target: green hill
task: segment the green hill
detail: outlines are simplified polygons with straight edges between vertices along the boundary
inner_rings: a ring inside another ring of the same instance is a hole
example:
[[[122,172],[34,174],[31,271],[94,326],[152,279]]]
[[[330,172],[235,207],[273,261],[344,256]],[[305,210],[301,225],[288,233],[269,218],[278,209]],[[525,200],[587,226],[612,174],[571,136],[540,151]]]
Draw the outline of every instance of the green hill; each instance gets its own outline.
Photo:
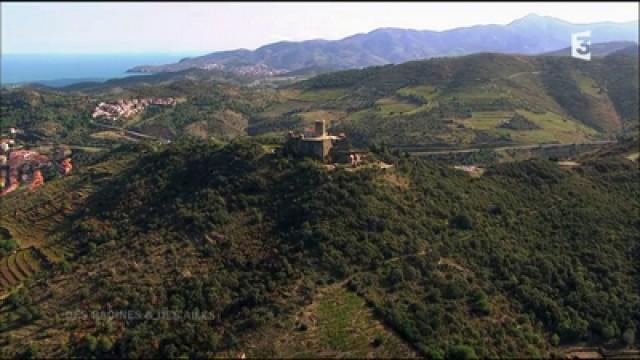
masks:
[[[258,133],[294,126],[302,127],[311,119],[332,114],[328,119],[333,121],[335,128],[347,132],[361,144],[386,142],[390,144],[411,145],[430,143],[467,144],[490,142],[536,143],[545,142],[579,142],[607,137],[631,128],[638,123],[638,68],[637,57],[620,54],[615,54],[587,62],[570,58],[552,57],[533,57],[493,54],[480,54],[454,58],[444,58],[325,74],[299,83],[282,92],[288,101],[271,105],[250,127],[250,132]],[[522,116],[537,126],[527,131],[515,131],[501,127],[502,122],[515,116]]]
[[[394,169],[328,170],[311,161],[291,161],[269,152],[259,139],[237,140],[223,147],[206,141],[181,141],[167,146],[129,145],[105,154],[88,156],[73,176],[46,183],[36,198],[19,192],[2,199],[2,208],[21,207],[22,216],[3,216],[0,225],[14,233],[20,246],[30,237],[12,229],[27,229],[25,220],[44,218],[51,222],[35,247],[60,247],[63,257],[53,259],[3,302],[0,314],[0,346],[4,356],[189,357],[203,358],[215,355],[280,356],[354,356],[396,354],[454,358],[462,355],[531,357],[546,356],[558,351],[558,346],[582,342],[613,345],[630,339],[640,324],[639,216],[638,166],[616,149],[582,160],[578,168],[564,169],[549,161],[535,160],[495,165],[479,178],[451,168],[381,151],[371,156],[395,164]],[[37,204],[66,188],[68,212]],[[162,309],[179,312],[181,319],[155,318]]]
[[[25,140],[32,142],[62,142],[78,145],[110,146],[130,139],[120,136],[104,136],[113,130],[96,125],[91,120],[91,113],[100,102],[143,97],[174,97],[180,100],[175,107],[151,107],[134,117],[113,123],[97,120],[97,122],[168,139],[188,137],[216,138],[226,140],[246,134],[246,129],[253,116],[276,98],[276,94],[270,89],[251,89],[241,86],[198,78],[194,80],[173,79],[165,83],[135,81],[128,78],[100,84],[98,89],[88,85],[79,85],[72,90],[57,90],[29,87],[14,89],[3,89],[0,104],[0,128],[17,127],[24,130]],[[160,78],[164,75],[152,75]]]

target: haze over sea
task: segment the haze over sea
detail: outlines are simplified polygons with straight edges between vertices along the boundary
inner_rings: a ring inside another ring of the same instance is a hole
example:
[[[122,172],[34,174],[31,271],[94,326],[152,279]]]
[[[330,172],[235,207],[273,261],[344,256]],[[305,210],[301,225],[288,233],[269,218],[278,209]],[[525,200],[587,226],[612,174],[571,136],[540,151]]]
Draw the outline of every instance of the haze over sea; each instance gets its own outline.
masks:
[[[113,78],[135,75],[125,71],[137,65],[148,64],[156,65],[176,62],[185,57],[201,55],[201,53],[170,53],[156,54],[148,53],[146,54],[1,54],[0,59],[0,84],[4,85],[31,82],[38,82],[51,86],[61,86],[84,81],[102,81]]]

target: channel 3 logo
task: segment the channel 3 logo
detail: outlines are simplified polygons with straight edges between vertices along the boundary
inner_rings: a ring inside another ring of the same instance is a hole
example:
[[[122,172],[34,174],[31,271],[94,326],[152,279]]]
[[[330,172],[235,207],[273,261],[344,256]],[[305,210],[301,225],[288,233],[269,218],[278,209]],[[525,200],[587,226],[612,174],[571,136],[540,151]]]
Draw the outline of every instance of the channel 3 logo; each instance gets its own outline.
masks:
[[[588,61],[590,61],[591,57],[591,41],[590,39],[591,35],[591,31],[584,31],[586,32],[573,33],[571,37],[572,38],[571,47],[572,53],[572,57]]]

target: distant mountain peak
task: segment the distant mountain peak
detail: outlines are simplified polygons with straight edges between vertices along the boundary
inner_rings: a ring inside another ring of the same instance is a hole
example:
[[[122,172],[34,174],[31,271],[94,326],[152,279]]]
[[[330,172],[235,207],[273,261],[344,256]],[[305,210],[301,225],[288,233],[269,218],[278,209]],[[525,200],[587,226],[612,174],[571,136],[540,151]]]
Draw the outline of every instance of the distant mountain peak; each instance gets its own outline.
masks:
[[[538,20],[546,18],[552,18],[549,16],[543,16],[536,13],[530,13],[519,19],[517,19],[514,21],[521,20]]]
[[[571,24],[563,20],[550,16],[545,16],[534,13],[530,13],[523,17],[514,20],[506,26],[513,25],[540,25],[545,24],[550,22]]]

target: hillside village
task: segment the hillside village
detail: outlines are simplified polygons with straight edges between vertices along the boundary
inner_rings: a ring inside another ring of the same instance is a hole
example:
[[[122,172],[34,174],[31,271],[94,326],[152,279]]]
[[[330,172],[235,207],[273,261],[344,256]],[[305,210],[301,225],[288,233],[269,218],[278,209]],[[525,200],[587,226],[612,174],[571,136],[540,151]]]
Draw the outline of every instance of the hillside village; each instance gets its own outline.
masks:
[[[103,118],[107,120],[114,121],[123,118],[130,118],[137,114],[142,112],[148,105],[174,106],[176,103],[176,99],[172,97],[161,98],[153,97],[148,98],[119,99],[114,102],[100,102],[93,111],[91,115],[92,119]]]
[[[50,169],[62,175],[70,175],[73,167],[71,157],[71,150],[63,147],[53,149],[51,157],[38,151],[30,149],[26,149],[17,142],[16,137],[19,130],[11,127],[6,134],[0,132],[0,196],[4,196],[18,189],[21,184],[28,185],[28,189],[32,191],[44,184],[45,178],[42,171],[46,169]]]

